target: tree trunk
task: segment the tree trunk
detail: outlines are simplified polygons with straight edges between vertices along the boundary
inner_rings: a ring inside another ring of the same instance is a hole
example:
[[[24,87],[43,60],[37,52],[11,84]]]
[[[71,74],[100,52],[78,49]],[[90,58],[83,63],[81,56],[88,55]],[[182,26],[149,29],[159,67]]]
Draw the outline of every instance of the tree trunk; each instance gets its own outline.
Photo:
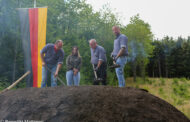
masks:
[[[16,64],[17,50],[17,39],[15,43],[14,55],[13,68],[12,82],[16,81],[15,80],[16,70]]]
[[[141,67],[140,65],[141,69],[141,76],[145,82],[145,65],[143,59],[141,62]]]
[[[153,79],[155,77],[154,74],[154,68],[153,71]]]
[[[165,64],[166,76],[164,77],[168,78],[168,67],[167,63],[167,59],[166,57]]]
[[[159,77],[161,77],[161,67],[160,60],[158,60],[158,64],[159,72]]]

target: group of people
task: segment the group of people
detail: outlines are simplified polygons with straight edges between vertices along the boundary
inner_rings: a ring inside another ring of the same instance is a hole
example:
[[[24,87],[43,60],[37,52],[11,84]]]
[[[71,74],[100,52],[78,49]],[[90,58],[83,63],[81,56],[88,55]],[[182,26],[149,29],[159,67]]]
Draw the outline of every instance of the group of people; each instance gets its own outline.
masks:
[[[57,86],[56,80],[60,69],[63,63],[64,53],[63,48],[62,50],[63,44],[62,40],[58,40],[53,44],[48,44],[41,50],[42,68],[42,78],[41,87],[46,87],[47,83],[48,73],[51,73],[51,85],[52,87]],[[114,62],[120,66],[116,68],[115,69],[118,80],[119,87],[125,87],[124,68],[125,65],[127,61],[128,51],[128,47],[127,45],[128,39],[125,35],[120,33],[120,29],[118,26],[114,26],[113,25],[112,30],[116,37],[114,41],[113,52],[111,53],[111,57],[113,57]],[[106,85],[106,81],[107,73],[106,74],[107,68],[107,63],[106,52],[104,48],[102,46],[98,45],[95,39],[91,39],[90,41],[89,39],[89,44],[91,52],[91,64],[93,65],[93,69],[97,76],[97,77],[102,79],[100,82],[96,80],[94,80],[93,84],[95,85],[99,85],[101,81],[101,85]],[[82,62],[82,59],[80,55],[79,50],[77,46],[73,46],[71,54],[66,58],[66,68],[67,66],[66,78],[68,87],[73,85],[78,86],[80,82],[80,70]]]

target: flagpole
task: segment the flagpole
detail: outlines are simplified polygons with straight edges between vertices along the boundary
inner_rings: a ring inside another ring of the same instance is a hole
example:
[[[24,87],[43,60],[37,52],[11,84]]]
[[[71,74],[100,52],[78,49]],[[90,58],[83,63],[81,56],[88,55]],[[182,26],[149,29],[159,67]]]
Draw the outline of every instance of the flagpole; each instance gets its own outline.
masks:
[[[36,0],[34,0],[34,8],[36,8]]]

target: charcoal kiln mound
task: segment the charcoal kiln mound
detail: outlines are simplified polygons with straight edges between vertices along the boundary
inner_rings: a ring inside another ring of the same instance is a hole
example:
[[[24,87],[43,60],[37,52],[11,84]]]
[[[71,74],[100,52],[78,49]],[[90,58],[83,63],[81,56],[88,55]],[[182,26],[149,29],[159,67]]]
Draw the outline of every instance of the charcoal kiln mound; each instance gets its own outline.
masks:
[[[58,86],[60,87],[46,88],[27,88],[15,90],[11,90],[0,94],[0,120],[34,120],[52,122],[190,122],[188,118],[182,113],[173,106],[161,99],[143,90],[138,89],[129,87],[122,88],[106,86],[82,86],[76,87]]]

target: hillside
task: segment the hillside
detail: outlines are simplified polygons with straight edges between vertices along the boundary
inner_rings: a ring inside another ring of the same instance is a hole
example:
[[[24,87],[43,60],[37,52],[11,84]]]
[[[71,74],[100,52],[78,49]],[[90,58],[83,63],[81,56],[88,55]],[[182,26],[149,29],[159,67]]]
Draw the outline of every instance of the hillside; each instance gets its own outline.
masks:
[[[129,86],[137,88],[142,88],[146,89],[152,94],[158,97],[163,99],[168,102],[174,106],[182,112],[188,117],[190,118],[190,81],[184,78],[173,78],[175,79],[169,78],[152,78],[146,79],[145,83],[144,81],[139,78],[138,77],[137,82],[134,83],[132,78],[128,78],[127,80],[126,78],[126,85]]]

